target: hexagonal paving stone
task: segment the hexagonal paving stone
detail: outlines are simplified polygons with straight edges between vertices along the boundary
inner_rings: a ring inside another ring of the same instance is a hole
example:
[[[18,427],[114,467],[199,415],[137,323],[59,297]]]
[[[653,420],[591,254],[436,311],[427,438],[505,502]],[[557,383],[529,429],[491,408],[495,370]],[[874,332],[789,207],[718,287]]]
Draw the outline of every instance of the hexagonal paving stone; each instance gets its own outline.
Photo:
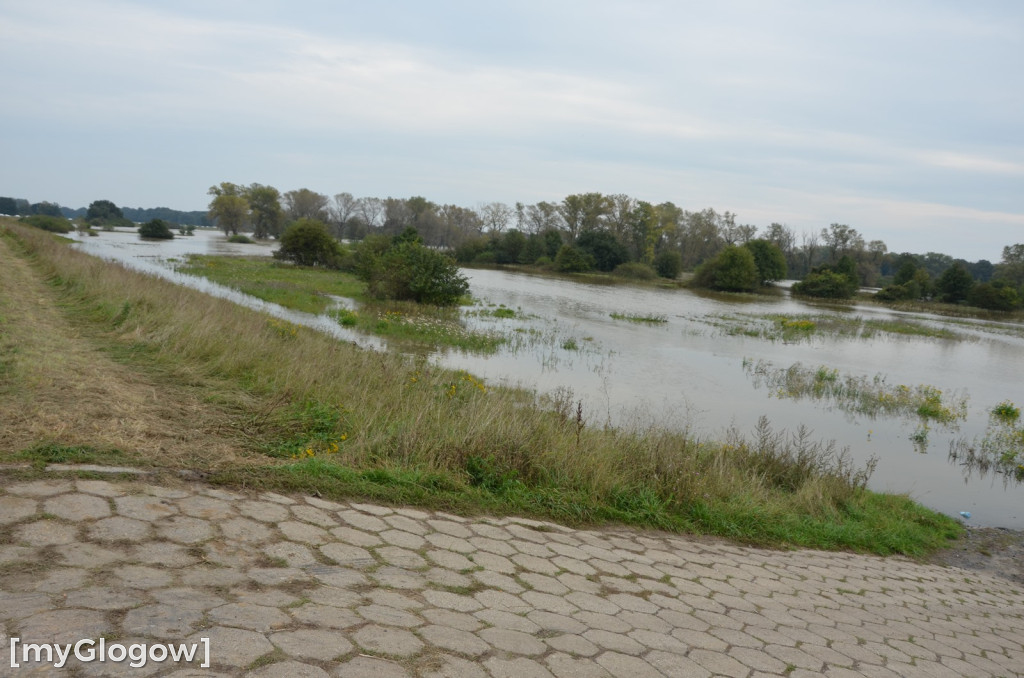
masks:
[[[96,496],[85,494],[72,493],[52,497],[44,502],[44,511],[66,520],[76,521],[85,520],[93,520],[110,516],[111,512],[108,500]]]
[[[219,624],[226,626],[238,627],[261,632],[265,632],[287,626],[290,620],[288,616],[276,608],[242,603],[234,603],[211,609],[208,613],[210,619]]]
[[[28,498],[4,495],[6,496],[0,496],[0,524],[8,524],[20,521],[26,518],[33,516],[38,510],[38,503],[34,499]]]
[[[312,659],[326,661],[349,653],[354,647],[341,632],[319,629],[304,629],[302,630],[277,632],[270,636],[270,641],[288,655],[304,659]]]
[[[215,530],[212,524],[205,520],[184,516],[174,516],[156,524],[158,534],[168,540],[184,544],[193,544],[211,539],[215,534]]]
[[[181,607],[171,604],[155,604],[132,609],[126,615],[122,624],[122,629],[128,633],[164,639],[180,639],[192,630],[193,625],[202,619],[202,612],[185,607]]]
[[[419,653],[424,647],[423,642],[410,632],[405,630],[382,626],[375,624],[369,624],[352,634],[352,639],[360,646],[367,650],[391,656],[410,657]]]
[[[412,674],[395,662],[366,656],[357,656],[334,669],[334,678],[412,678]]]
[[[155,521],[178,513],[178,509],[168,501],[160,498],[146,495],[130,495],[115,498],[114,501],[119,515],[129,518],[146,521]]]
[[[30,523],[25,523],[14,530],[15,540],[37,547],[46,546],[54,546],[70,544],[78,539],[78,527],[50,520],[40,520]]]
[[[88,527],[88,534],[91,539],[98,541],[116,542],[123,541],[139,542],[151,537],[151,528],[148,522],[121,516],[116,516],[100,520]]]
[[[274,647],[263,634],[248,630],[220,626],[216,626],[190,635],[186,642],[191,643],[198,643],[201,638],[209,638],[211,664],[218,665],[225,665],[242,668],[249,665],[258,658],[274,651]]]

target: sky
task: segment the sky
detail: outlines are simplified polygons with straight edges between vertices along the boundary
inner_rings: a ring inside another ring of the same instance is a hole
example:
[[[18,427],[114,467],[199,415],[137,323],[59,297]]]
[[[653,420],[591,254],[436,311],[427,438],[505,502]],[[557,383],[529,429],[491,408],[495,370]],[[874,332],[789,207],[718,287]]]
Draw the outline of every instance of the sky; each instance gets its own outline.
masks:
[[[100,198],[128,207],[207,208],[209,187],[224,181],[376,197],[421,195],[438,204],[557,202],[572,192],[624,193],[656,204],[669,201],[691,211],[711,207],[736,213],[738,222],[763,227],[777,221],[801,234],[842,222],[895,251],[936,251],[971,260],[1000,261],[1003,246],[1024,241],[1024,3],[1017,0],[848,0],[558,0],[472,1],[214,0],[0,0],[0,155],[0,195],[81,208]]]

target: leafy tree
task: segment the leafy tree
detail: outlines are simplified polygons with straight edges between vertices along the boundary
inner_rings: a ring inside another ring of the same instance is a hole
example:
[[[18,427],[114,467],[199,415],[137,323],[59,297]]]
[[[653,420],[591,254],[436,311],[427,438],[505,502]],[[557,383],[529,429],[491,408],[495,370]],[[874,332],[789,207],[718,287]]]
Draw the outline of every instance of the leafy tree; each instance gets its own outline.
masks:
[[[125,218],[122,210],[114,203],[108,200],[96,200],[91,203],[88,208],[86,214],[86,220],[95,225],[100,225],[111,222],[120,221]]]
[[[594,268],[595,264],[593,256],[589,253],[573,245],[566,244],[560,248],[555,258],[555,266],[558,271],[569,273],[578,273],[590,271]]]
[[[172,239],[174,236],[169,223],[161,219],[153,219],[140,226],[138,230],[140,237],[144,238],[161,239]]]
[[[967,300],[970,305],[986,309],[1002,311],[1011,311],[1021,306],[1021,299],[1015,290],[1007,284],[998,281],[994,283],[985,282],[974,285],[968,293]]]
[[[56,203],[45,201],[33,204],[31,210],[33,214],[59,217],[63,218],[63,214],[59,205]]]
[[[0,214],[14,216],[17,212],[17,203],[15,199],[10,197],[0,197]]]
[[[340,243],[331,236],[324,223],[310,219],[300,219],[292,224],[285,230],[280,239],[281,247],[272,254],[275,258],[293,262],[303,266],[320,266],[330,268],[336,268],[340,266],[342,254]]]
[[[620,264],[628,260],[628,256],[624,247],[612,233],[604,230],[588,230],[579,235],[576,244],[578,248],[591,256],[597,269],[604,272],[609,272],[613,270]]]
[[[543,232],[542,236],[544,243],[544,247],[545,255],[553,260],[556,258],[563,244],[562,235],[558,230],[552,229]]]
[[[599,193],[593,191],[592,193],[568,195],[564,198],[559,208],[568,232],[570,242],[574,242],[582,232],[599,228],[603,218],[611,212],[612,203],[610,198]]]
[[[1024,291],[1024,243],[1004,247],[1002,255],[1002,262],[995,267],[994,279],[1004,281],[1009,284],[1018,289]]]
[[[245,190],[244,188],[229,182],[223,182],[218,186],[213,186],[208,191],[208,195],[214,196],[209,205],[209,215],[220,227],[226,235],[236,235],[247,224],[249,216],[249,204],[244,196]]]
[[[682,271],[682,256],[678,251],[669,249],[664,249],[655,257],[654,264],[655,269],[660,277],[671,279],[676,279]]]
[[[764,239],[757,239],[746,242],[743,246],[753,254],[759,277],[760,285],[764,286],[768,283],[784,279],[787,274],[787,269],[785,257],[782,251],[776,244]]]
[[[693,285],[728,291],[754,291],[759,285],[759,274],[753,253],[749,249],[732,245],[728,245],[714,258],[701,265],[695,275]]]
[[[370,236],[363,240],[357,251],[356,274],[366,282],[370,294],[379,298],[413,301],[441,306],[454,305],[469,289],[468,280],[460,274],[454,260],[442,253],[425,247],[417,235],[413,238],[403,237]]]
[[[516,229],[512,229],[503,234],[495,243],[495,250],[496,262],[500,264],[514,264],[520,262],[527,243],[527,238],[522,232]]]
[[[971,289],[975,282],[966,268],[961,263],[956,263],[944,271],[935,284],[935,290],[942,301],[949,303],[958,303],[966,300]]]
[[[305,218],[325,222],[329,219],[329,197],[305,188],[285,192],[284,200],[288,217],[292,220],[297,220]]]
[[[250,209],[250,217],[254,238],[280,237],[284,222],[284,212],[280,203],[281,193],[274,187],[253,183],[244,190],[244,194]]]
[[[793,285],[792,290],[795,294],[808,296],[837,299],[846,299],[852,297],[858,288],[857,281],[848,275],[836,272],[827,268],[821,268],[811,272],[801,281]]]

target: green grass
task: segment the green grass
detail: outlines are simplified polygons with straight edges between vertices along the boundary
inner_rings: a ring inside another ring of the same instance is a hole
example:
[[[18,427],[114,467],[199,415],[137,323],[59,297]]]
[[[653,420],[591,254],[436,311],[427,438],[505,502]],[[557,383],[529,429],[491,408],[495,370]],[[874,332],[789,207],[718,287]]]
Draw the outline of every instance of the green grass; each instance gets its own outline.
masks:
[[[869,339],[879,335],[910,336],[952,340],[964,339],[965,335],[946,329],[906,319],[876,319],[853,316],[826,314],[800,314],[794,315],[772,314],[751,315],[745,314],[715,315],[697,318],[698,320],[719,328],[726,334],[734,336],[745,336],[789,343],[807,341],[814,337],[844,337]]]
[[[365,292],[365,284],[352,274],[311,267],[302,267],[272,261],[265,257],[256,258],[208,255],[189,255],[187,263],[175,268],[182,273],[200,276],[263,300],[289,308],[315,314],[324,313],[336,303],[332,297],[361,298]]]
[[[957,522],[923,508],[905,497],[878,494],[865,489],[872,467],[855,468],[846,453],[808,439],[806,432],[773,432],[765,421],[749,440],[735,434],[720,442],[690,438],[685,433],[653,428],[637,432],[588,425],[588,413],[568,402],[545,407],[534,393],[484,384],[471,374],[448,371],[399,354],[367,351],[304,328],[294,328],[254,311],[92,258],[17,226],[15,233],[39,274],[46,277],[84,340],[96,343],[125,366],[169,387],[201,382],[209,409],[225,409],[233,418],[246,454],[233,460],[197,454],[191,463],[222,484],[438,507],[463,513],[517,513],[579,524],[611,522],[731,537],[742,542],[919,555],[944,545],[962,529]],[[169,462],[147,450],[129,450],[158,467]],[[184,418],[174,424],[184,429],[193,424]]]
[[[967,397],[956,393],[946,395],[938,388],[925,384],[913,386],[888,384],[882,374],[869,378],[864,376],[840,375],[838,371],[824,366],[809,368],[797,362],[788,368],[777,368],[770,361],[744,359],[743,368],[754,380],[755,386],[768,388],[772,394],[780,398],[828,400],[845,411],[855,412],[871,416],[891,416],[918,417],[924,422],[933,421],[948,425],[966,418]]]
[[[610,317],[617,320],[623,320],[636,323],[657,324],[668,323],[666,316],[662,315],[645,315],[633,314],[611,313]]]

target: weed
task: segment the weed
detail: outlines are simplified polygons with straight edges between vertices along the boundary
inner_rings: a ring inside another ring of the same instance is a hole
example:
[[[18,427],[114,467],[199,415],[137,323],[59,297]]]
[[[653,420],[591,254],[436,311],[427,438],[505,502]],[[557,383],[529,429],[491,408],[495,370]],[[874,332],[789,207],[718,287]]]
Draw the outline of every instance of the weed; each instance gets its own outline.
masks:
[[[609,317],[619,320],[624,320],[635,323],[658,324],[668,323],[667,317],[663,315],[655,315],[649,314],[645,315],[633,314],[611,313]]]
[[[1005,424],[1013,424],[1017,422],[1020,417],[1020,409],[1009,401],[1003,401],[995,406],[991,411],[991,416],[995,419]]]

